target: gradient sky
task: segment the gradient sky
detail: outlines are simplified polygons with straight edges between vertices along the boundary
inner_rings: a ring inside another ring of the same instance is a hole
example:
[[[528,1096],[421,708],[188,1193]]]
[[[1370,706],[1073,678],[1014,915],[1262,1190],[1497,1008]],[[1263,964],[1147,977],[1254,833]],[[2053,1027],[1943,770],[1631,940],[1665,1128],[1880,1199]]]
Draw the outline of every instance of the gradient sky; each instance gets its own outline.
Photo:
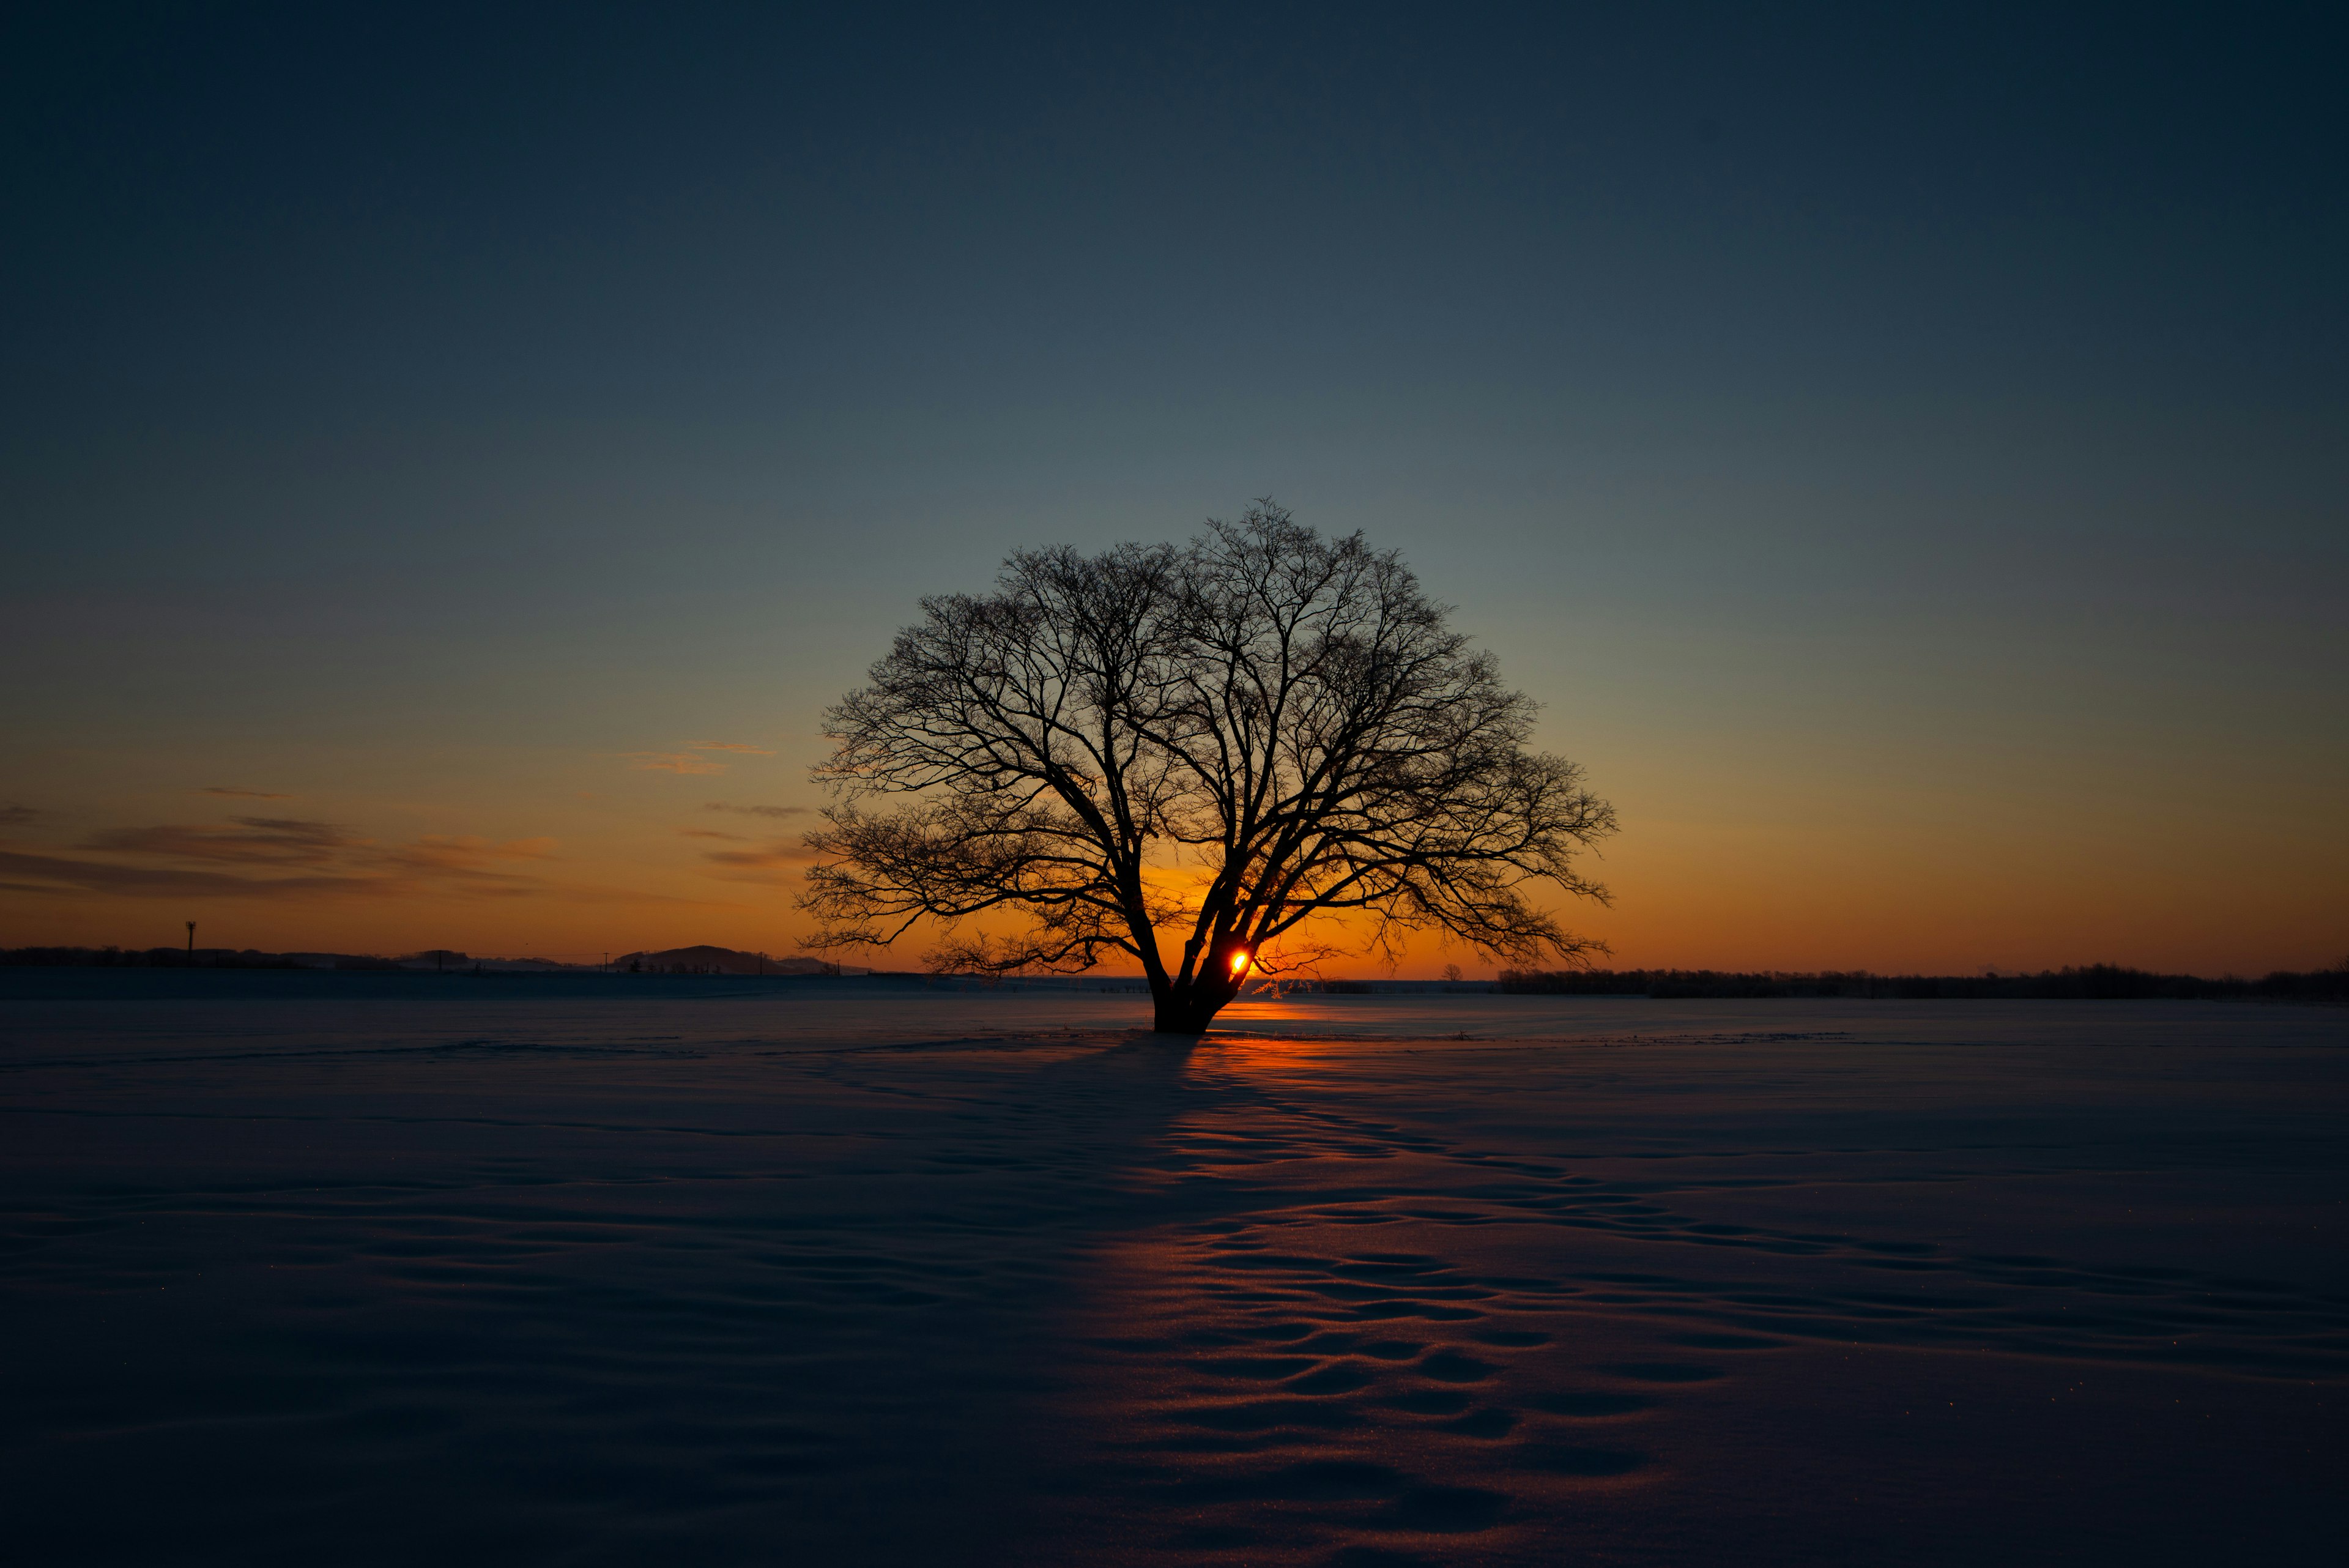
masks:
[[[0,45],[6,145],[0,374],[0,941],[199,945],[580,955],[702,940],[786,952],[819,719],[930,591],[980,587],[1010,547],[1180,537],[1268,493],[1311,524],[1397,546],[1546,711],[1544,744],[1586,763],[1625,825],[1599,868],[1618,903],[1577,916],[1628,964],[1961,971],[2109,961],[2212,973],[2317,965],[2349,950],[2349,108],[2335,8],[1944,6],[955,8],[12,7]]]

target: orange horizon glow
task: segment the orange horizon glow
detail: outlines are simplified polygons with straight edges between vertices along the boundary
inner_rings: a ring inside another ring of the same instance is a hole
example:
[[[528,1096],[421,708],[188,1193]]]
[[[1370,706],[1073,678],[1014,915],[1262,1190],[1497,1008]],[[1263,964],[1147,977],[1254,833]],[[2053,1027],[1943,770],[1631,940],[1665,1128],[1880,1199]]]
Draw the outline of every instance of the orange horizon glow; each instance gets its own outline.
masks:
[[[0,820],[0,946],[181,947],[191,918],[205,948],[399,954],[436,949],[592,964],[605,955],[707,944],[790,957],[810,930],[793,906],[809,857],[800,840],[816,808],[802,782],[812,748],[763,733],[729,746],[721,781],[634,765],[669,738],[595,753],[534,753],[484,768],[471,753],[410,757],[381,794],[354,793],[332,757],[306,768],[197,760],[175,788],[109,789],[99,755],[85,777],[75,755],[47,774],[21,774]],[[2310,828],[2323,802],[2211,822],[2190,860],[2170,853],[2167,798],[2108,791],[1977,823],[1969,794],[1924,794],[1850,773],[1826,784],[1790,757],[1757,784],[1710,749],[1649,749],[1601,725],[1583,753],[1626,826],[1588,867],[1612,889],[1613,904],[1553,903],[1565,929],[1609,945],[1603,968],[1959,973],[2033,971],[2100,962],[2210,976],[2325,968],[2349,950],[2349,844]],[[1296,934],[1348,950],[1320,972],[1435,979],[1448,963],[1486,979],[1501,966],[1426,934],[1405,934],[1385,953],[1362,923],[1330,917]],[[916,928],[893,949],[833,955],[863,967],[918,971],[937,933]],[[1166,867],[1152,880],[1179,898],[1197,867]],[[1100,966],[1104,975],[1139,972],[1131,960]],[[1237,975],[1257,966],[1252,951],[1232,955]]]

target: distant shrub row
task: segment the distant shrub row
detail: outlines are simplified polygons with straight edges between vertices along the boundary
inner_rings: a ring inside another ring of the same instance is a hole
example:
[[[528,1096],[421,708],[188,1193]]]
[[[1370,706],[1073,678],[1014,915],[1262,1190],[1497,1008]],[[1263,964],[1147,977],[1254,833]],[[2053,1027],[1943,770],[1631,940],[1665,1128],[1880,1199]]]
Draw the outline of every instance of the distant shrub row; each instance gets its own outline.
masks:
[[[359,955],[264,952],[253,950],[186,949],[163,947],[142,950],[77,947],[27,947],[0,950],[0,966],[132,967],[144,968],[223,968],[254,970],[336,969],[340,970],[390,971],[403,967],[393,959]]]
[[[1756,972],[1681,970],[1503,971],[1496,984],[1473,982],[1456,989],[1531,994],[1644,996],[1660,999],[1806,998],[2085,1000],[2172,999],[2349,1002],[2349,959],[2330,968],[2308,972],[2275,971],[2259,979],[2161,974],[2107,963],[2017,975],[1881,975],[1868,971]],[[0,950],[0,966],[30,966],[387,971],[429,967],[420,956],[406,961],[363,955],[264,952],[253,950],[151,948],[24,947]],[[1311,990],[1330,993],[1368,993],[1382,988],[1373,981],[1334,980],[1306,982]]]
[[[1661,999],[1802,997],[1903,999],[2126,1000],[2130,999],[2349,1001],[2349,960],[2330,969],[2309,972],[2276,971],[2259,979],[2161,974],[2106,963],[2009,976],[1880,975],[1864,971],[1805,973],[1696,971],[1504,971],[1496,988],[1503,992],[1582,995],[1641,995]]]

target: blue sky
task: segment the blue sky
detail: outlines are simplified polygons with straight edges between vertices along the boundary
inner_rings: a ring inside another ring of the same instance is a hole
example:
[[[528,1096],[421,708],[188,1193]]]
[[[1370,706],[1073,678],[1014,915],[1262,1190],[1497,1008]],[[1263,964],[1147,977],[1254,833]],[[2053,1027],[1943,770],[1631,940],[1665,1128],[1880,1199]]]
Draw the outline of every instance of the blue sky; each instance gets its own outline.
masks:
[[[9,181],[1,648],[8,848],[47,867],[0,891],[0,939],[145,941],[196,886],[70,867],[228,839],[123,838],[129,829],[228,826],[249,788],[379,858],[417,844],[551,845],[510,888],[405,882],[374,900],[211,886],[222,930],[359,945],[789,947],[791,871],[744,882],[702,839],[728,800],[811,803],[819,717],[926,593],[980,585],[1007,549],[1178,536],[1268,493],[1304,521],[1402,547],[1587,763],[1626,831],[1609,851],[1618,907],[1590,918],[1628,961],[1933,968],[2119,961],[2212,970],[2309,964],[2349,950],[2348,275],[2338,22],[2321,8],[1091,9],[64,7],[20,14],[5,53]],[[707,739],[758,747],[694,774],[641,764]]]

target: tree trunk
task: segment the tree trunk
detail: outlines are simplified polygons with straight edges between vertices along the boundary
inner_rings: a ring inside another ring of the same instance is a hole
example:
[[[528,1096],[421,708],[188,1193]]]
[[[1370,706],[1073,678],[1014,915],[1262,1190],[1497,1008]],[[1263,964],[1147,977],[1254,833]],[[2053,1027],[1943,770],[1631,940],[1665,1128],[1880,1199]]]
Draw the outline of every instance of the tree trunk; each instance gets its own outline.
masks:
[[[1196,1036],[1206,1033],[1216,1013],[1236,996],[1236,987],[1222,983],[1204,983],[1196,980],[1186,985],[1169,984],[1163,988],[1154,988],[1154,1033]]]

